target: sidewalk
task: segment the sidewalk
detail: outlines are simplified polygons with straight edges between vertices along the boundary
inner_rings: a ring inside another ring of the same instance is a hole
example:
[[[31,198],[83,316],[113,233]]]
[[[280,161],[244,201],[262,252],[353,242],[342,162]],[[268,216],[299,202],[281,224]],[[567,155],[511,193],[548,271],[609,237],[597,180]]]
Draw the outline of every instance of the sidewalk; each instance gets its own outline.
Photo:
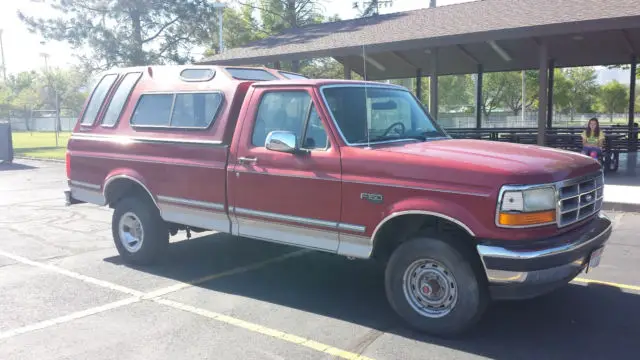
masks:
[[[617,172],[605,174],[604,202],[603,206],[603,210],[629,212],[640,212],[640,159],[636,153],[630,154],[622,154],[620,157],[620,166]]]
[[[610,211],[633,212],[640,212],[640,186],[622,185],[607,185],[605,179],[604,198],[603,209]]]

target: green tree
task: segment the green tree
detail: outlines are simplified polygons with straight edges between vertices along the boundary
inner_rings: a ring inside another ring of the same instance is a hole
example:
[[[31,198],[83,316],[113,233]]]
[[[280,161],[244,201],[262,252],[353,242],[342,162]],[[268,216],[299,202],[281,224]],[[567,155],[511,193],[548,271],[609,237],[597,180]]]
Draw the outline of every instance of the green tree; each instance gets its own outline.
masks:
[[[508,73],[502,72],[497,72],[495,73],[487,73],[483,75],[482,111],[485,117],[489,117],[492,112],[504,104],[504,95],[507,88],[507,84],[509,80],[509,76]]]
[[[571,85],[569,92],[569,111],[572,119],[577,112],[584,113],[593,112],[596,102],[596,97],[598,92],[597,75],[595,68],[591,67],[566,68],[562,71],[569,81]]]
[[[522,71],[516,72],[505,72],[503,76],[505,84],[502,99],[502,105],[512,111],[514,115],[518,115],[523,108],[522,99]],[[535,105],[537,105],[538,97],[538,71],[525,71],[525,102],[524,107],[530,109]]]
[[[597,103],[599,111],[610,115],[611,122],[615,113],[621,113],[625,111],[628,105],[628,98],[629,96],[627,87],[615,80],[614,80],[601,87],[598,94]]]
[[[210,19],[215,17],[216,10],[212,6],[211,2],[198,0],[51,0],[51,7],[55,14],[47,18],[37,18],[22,12],[18,13],[19,18],[27,25],[30,31],[40,34],[46,39],[51,39],[66,42],[79,51],[86,45],[91,53],[80,57],[87,66],[98,69],[120,66],[128,66],[158,63],[185,63],[193,60],[190,53],[200,40],[210,38],[208,24]]]
[[[6,84],[0,87],[0,106],[10,109],[17,110],[29,109],[38,110],[54,110],[56,106],[56,91],[62,115],[76,115],[81,108],[88,94],[87,82],[89,76],[79,68],[64,69],[54,69],[44,72],[31,71],[10,75]]]
[[[573,84],[562,69],[555,69],[554,74],[554,81],[553,96],[554,110],[561,113],[565,114],[569,114],[573,110],[572,105],[572,98]]]
[[[443,111],[453,111],[463,109],[473,104],[474,98],[474,82],[471,75],[465,74],[467,75],[460,75],[440,76],[438,79],[438,107]]]
[[[286,29],[297,28],[313,24],[321,23],[331,19],[322,16],[323,7],[321,0],[236,0],[241,6],[258,11],[260,20],[256,22],[254,30],[258,35],[261,38],[280,33]],[[306,65],[294,59],[291,63],[290,71],[299,72],[301,68]]]

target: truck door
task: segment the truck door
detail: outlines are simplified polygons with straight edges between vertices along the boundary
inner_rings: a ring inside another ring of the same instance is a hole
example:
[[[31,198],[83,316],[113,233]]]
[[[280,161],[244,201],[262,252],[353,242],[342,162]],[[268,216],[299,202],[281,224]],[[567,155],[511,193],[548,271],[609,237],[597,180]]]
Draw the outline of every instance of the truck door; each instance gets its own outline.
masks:
[[[326,125],[319,116],[310,88],[257,88],[253,94],[250,107],[254,111],[247,111],[236,151],[229,159],[232,173],[229,179],[232,209],[233,232],[244,236],[328,251],[337,251],[339,243],[338,224],[340,220],[341,200],[341,169],[339,149],[331,144]],[[286,132],[290,139],[294,138],[300,151],[288,152],[283,149],[268,149],[265,142],[272,131]]]

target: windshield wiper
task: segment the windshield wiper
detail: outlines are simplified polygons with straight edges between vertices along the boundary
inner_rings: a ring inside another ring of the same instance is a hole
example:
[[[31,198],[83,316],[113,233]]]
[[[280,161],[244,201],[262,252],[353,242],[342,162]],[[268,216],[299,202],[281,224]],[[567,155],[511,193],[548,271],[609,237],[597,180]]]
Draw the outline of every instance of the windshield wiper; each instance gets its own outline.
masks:
[[[379,136],[374,138],[368,139],[370,140],[365,139],[354,142],[356,143],[363,144],[369,142],[391,141],[392,140],[413,140],[426,141],[427,139],[425,136],[421,135],[417,134],[419,135],[414,135],[392,136]]]

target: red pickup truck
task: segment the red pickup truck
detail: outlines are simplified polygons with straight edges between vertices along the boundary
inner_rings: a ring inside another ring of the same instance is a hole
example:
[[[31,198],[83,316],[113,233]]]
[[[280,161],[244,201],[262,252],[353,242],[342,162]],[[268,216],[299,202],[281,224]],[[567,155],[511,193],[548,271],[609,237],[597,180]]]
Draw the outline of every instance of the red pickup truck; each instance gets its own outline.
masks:
[[[440,128],[413,94],[403,87],[373,82],[310,79],[265,68],[198,66],[154,66],[119,69],[105,74],[94,88],[68,144],[66,204],[89,203],[113,208],[112,231],[116,248],[127,263],[150,264],[168,248],[169,237],[180,231],[214,231],[338,254],[349,258],[375,259],[385,266],[385,287],[391,307],[412,327],[432,334],[448,335],[462,333],[477,322],[491,299],[518,299],[534,297],[568,283],[581,272],[597,266],[613,225],[601,212],[604,178],[598,162],[584,155],[549,148],[478,140],[453,139]]]

